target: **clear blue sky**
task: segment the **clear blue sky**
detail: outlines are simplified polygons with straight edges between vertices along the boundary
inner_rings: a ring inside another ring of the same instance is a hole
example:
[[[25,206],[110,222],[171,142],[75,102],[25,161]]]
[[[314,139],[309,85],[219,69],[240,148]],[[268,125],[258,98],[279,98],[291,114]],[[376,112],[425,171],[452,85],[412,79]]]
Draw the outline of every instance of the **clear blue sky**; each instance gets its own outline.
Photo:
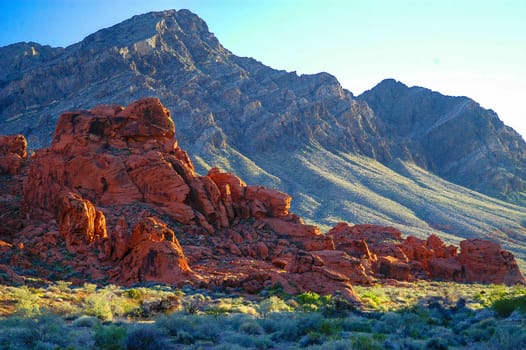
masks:
[[[465,95],[474,99],[484,107],[494,109],[504,121],[526,137],[526,113],[523,101],[526,97],[526,0],[302,0],[173,0],[169,1],[101,0],[0,0],[0,46],[20,41],[33,41],[54,46],[66,46],[79,41],[89,34],[101,28],[108,27],[134,15],[154,10],[187,8],[202,17],[224,46],[236,54],[253,57],[272,67],[300,73],[312,73],[326,71],[336,76],[344,87],[357,94],[371,88],[384,78],[394,78],[407,84],[423,86],[450,95]]]

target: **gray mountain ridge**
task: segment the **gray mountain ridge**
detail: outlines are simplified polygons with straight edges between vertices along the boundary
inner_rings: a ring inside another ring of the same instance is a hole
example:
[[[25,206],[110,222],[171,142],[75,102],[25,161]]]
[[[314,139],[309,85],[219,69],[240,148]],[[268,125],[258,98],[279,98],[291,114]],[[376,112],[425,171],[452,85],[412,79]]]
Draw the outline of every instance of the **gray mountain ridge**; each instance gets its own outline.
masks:
[[[224,48],[199,17],[187,10],[170,10],[135,16],[112,27],[101,30],[66,48],[53,48],[33,43],[19,43],[0,48],[0,134],[22,133],[28,138],[31,149],[49,145],[59,114],[67,110],[84,109],[104,103],[125,105],[144,96],[157,96],[170,109],[176,125],[179,144],[189,153],[202,174],[214,165],[233,172],[248,182],[277,188],[293,195],[293,210],[308,221],[326,228],[342,220],[357,223],[374,223],[394,226],[409,234],[424,236],[434,233],[454,243],[461,237],[482,237],[499,239],[522,260],[526,257],[526,144],[519,135],[500,121],[497,115],[465,97],[448,97],[424,88],[410,87],[389,79],[357,97],[341,87],[336,78],[327,73],[299,76],[295,73],[275,70],[251,58],[239,57]]]

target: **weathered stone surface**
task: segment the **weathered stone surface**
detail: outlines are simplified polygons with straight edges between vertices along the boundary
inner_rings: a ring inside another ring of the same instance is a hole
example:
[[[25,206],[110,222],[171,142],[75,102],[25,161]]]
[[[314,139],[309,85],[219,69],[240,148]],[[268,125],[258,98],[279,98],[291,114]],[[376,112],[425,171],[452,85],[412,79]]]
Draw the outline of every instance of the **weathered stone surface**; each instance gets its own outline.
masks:
[[[94,206],[87,200],[83,199],[78,195],[73,193],[63,193],[57,216],[57,220],[60,234],[65,238],[67,248],[71,252],[81,254],[85,254],[92,244],[98,241],[99,243],[107,237],[105,216],[100,210],[96,210]]]
[[[512,254],[502,249],[499,243],[476,239],[462,241],[460,244],[461,250],[458,260],[462,266],[463,279],[467,281],[473,281],[489,283],[498,283],[513,284],[525,281]]]
[[[350,226],[345,223],[340,223],[327,233],[333,238],[336,249],[344,251],[351,256],[360,259],[362,267],[378,278],[391,278],[399,280],[411,281],[420,278],[442,279],[446,280],[468,282],[501,283],[511,284],[524,282],[524,278],[520,272],[514,257],[510,252],[504,251],[498,243],[478,239],[472,240],[465,240],[461,242],[461,253],[457,255],[457,249],[454,245],[447,246],[436,236],[432,235],[425,240],[410,236],[402,240],[401,232],[391,227],[384,227],[372,225],[358,225]]]
[[[23,135],[15,135],[11,136],[0,136],[0,175],[3,174],[15,175],[19,173],[21,168],[23,159],[25,159],[27,155],[27,141]]]
[[[122,283],[151,282],[161,282],[182,285],[188,283],[192,283],[195,277],[189,266],[183,251],[173,231],[166,226],[166,224],[152,217],[147,217],[136,225],[133,229],[128,246],[129,252],[122,261],[118,275],[114,276],[115,280]]]

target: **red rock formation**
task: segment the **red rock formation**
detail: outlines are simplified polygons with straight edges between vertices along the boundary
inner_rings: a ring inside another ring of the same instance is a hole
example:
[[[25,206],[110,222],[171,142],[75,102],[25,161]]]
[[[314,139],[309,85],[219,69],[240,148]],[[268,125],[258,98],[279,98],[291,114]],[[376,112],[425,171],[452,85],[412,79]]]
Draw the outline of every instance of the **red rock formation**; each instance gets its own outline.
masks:
[[[499,243],[478,239],[465,240],[460,243],[461,251],[458,260],[462,267],[462,274],[463,280],[475,282],[514,284],[524,280],[524,279],[514,258],[511,253],[502,249]]]
[[[129,253],[126,255],[115,279],[122,282],[129,283],[140,281],[161,281],[168,283],[181,285],[195,281],[196,278],[189,266],[182,249],[173,231],[164,223],[153,217],[147,217],[136,225],[133,230],[128,245]]]
[[[351,283],[371,283],[378,279],[441,278],[462,281],[479,281],[513,283],[523,280],[512,255],[489,243],[485,245],[478,241],[463,243],[459,256],[455,247],[447,246],[437,237],[431,236],[426,241],[411,237],[404,240],[400,231],[390,227],[338,224],[326,236],[315,226],[304,224],[300,217],[289,213],[291,197],[279,191],[246,184],[236,176],[213,167],[205,177],[197,175],[188,154],[177,146],[174,125],[168,110],[156,98],[145,98],[125,107],[109,105],[97,106],[88,111],[67,112],[61,116],[50,148],[36,151],[30,162],[24,162],[26,140],[19,136],[0,139],[0,164],[6,191],[1,194],[0,239],[5,240],[0,249],[13,266],[22,270],[31,268],[47,278],[57,278],[57,272],[45,268],[52,264],[62,264],[76,272],[73,280],[80,283],[87,279],[127,284],[155,281],[179,285],[188,284],[209,288],[240,289],[251,293],[278,283],[287,291],[292,293],[310,290],[320,293],[338,293],[356,299]],[[47,264],[32,265],[35,258]],[[9,274],[17,278],[16,270]]]
[[[425,241],[412,236],[402,240],[401,233],[394,228],[369,225],[360,225],[350,226],[345,223],[340,223],[327,233],[334,239],[336,248],[345,251],[351,256],[361,259],[361,264],[375,276],[379,278],[391,278],[400,280],[409,281],[419,278],[429,278],[468,282],[502,283],[511,284],[525,281],[511,252],[504,251],[498,243],[482,240],[465,240],[461,242],[461,254],[457,255],[457,248],[451,245],[447,246],[436,235],[432,235]]]
[[[0,136],[0,174],[6,174],[15,175],[19,173],[21,168],[23,159],[25,159],[27,155],[26,151],[27,147],[27,141],[23,135],[15,135],[11,136]]]

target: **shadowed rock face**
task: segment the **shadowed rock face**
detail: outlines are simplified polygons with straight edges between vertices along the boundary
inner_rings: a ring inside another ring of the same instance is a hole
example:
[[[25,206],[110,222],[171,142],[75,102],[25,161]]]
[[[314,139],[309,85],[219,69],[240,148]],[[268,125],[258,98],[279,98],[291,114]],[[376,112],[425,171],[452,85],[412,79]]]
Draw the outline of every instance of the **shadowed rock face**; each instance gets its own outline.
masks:
[[[452,97],[443,95],[421,87],[408,87],[389,78],[357,98],[366,101],[391,134],[391,139],[397,143],[392,152],[402,158],[409,157],[419,165],[453,182],[498,198],[505,198],[513,192],[524,192],[526,188],[526,144],[519,134],[502,123],[495,112],[483,108],[476,102],[466,97]]]
[[[512,254],[501,250],[500,245],[480,240],[462,242],[459,256],[454,247],[446,247],[436,236],[423,241],[410,237],[404,241],[400,232],[395,229],[372,225],[354,226],[340,224],[324,236],[316,226],[304,224],[301,218],[289,212],[291,197],[285,193],[259,186],[250,186],[233,174],[214,168],[205,176],[197,175],[186,152],[179,147],[170,113],[157,98],[144,98],[124,107],[100,104],[92,109],[62,113],[51,146],[37,151],[30,159],[24,161],[25,145],[23,136],[0,138],[3,157],[19,155],[20,163],[16,170],[1,175],[3,217],[0,234],[2,258],[13,266],[20,278],[28,268],[43,278],[66,278],[81,283],[86,280],[127,284],[154,281],[180,285],[187,284],[208,288],[239,289],[252,293],[279,282],[290,293],[310,290],[322,293],[339,293],[355,299],[351,283],[370,283],[387,278],[410,280],[417,278],[440,278],[449,280],[515,283],[523,280]],[[67,264],[74,273],[67,276],[52,268],[53,264]]]

